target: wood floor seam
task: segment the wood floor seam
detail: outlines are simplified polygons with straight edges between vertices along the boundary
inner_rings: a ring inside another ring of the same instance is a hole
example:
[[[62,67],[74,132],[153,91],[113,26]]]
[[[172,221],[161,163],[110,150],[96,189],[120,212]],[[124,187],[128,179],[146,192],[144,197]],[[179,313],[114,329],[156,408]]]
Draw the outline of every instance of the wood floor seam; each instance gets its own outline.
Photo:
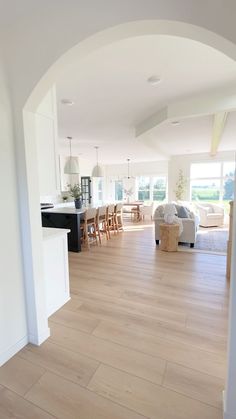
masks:
[[[23,396],[19,395],[16,391],[10,389],[5,386],[3,386],[4,388],[10,392],[14,393],[16,396],[26,401],[31,404],[37,408],[50,415],[54,418],[57,419],[61,419],[56,416],[52,414],[43,408],[39,406],[33,402],[29,400],[25,397],[26,395],[26,394]]]

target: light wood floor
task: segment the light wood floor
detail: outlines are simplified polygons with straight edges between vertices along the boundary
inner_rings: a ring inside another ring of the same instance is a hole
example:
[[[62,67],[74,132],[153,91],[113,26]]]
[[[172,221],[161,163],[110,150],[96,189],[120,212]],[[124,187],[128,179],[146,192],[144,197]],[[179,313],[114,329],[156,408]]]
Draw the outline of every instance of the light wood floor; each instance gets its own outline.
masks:
[[[70,253],[71,301],[50,318],[51,338],[40,347],[27,346],[0,369],[0,418],[35,419],[53,418],[70,419],[222,419],[222,396],[226,367],[226,351],[228,288],[225,277],[225,256],[195,253],[164,253],[155,248],[153,226],[133,224],[125,232],[115,236],[107,243],[105,239],[101,247],[93,246],[90,252]]]

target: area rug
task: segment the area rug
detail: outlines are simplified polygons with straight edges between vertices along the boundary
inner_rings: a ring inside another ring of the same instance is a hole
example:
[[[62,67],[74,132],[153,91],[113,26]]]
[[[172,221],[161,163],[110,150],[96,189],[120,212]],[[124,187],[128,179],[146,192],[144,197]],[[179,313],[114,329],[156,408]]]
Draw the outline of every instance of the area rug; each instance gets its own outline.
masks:
[[[204,228],[200,227],[197,233],[196,244],[195,242],[194,248],[190,248],[188,243],[179,243],[178,250],[186,252],[195,252],[212,253],[222,255],[226,255],[227,253],[228,229],[227,227]]]
[[[197,235],[196,243],[194,248],[199,250],[216,252],[225,253],[227,252],[227,248],[228,232],[228,228],[220,228],[214,227],[216,228],[199,228]]]

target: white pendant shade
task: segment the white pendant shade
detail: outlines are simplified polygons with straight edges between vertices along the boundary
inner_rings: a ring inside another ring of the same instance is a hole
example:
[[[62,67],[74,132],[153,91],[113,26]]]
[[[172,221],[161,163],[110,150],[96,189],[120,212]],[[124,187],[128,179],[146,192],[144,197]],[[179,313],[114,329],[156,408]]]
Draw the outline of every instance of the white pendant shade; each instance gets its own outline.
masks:
[[[71,157],[68,157],[67,161],[64,168],[64,173],[67,174],[79,174],[79,166],[78,159],[79,158],[70,156]]]
[[[96,167],[95,165],[92,171],[92,177],[98,177],[96,178],[103,177],[104,177],[104,174],[102,166],[101,167],[98,163],[98,148],[100,147],[96,146],[94,147],[96,150],[96,154],[97,162]]]
[[[71,174],[69,175],[75,174],[79,174],[79,164],[78,159],[77,157],[73,157],[72,154],[71,145],[72,137],[69,137],[68,135],[67,140],[69,140],[70,154],[70,155],[68,158],[64,168],[64,173],[67,174]]]
[[[104,176],[103,169],[101,166],[98,165],[94,166],[94,167],[92,171],[92,177],[102,177]]]

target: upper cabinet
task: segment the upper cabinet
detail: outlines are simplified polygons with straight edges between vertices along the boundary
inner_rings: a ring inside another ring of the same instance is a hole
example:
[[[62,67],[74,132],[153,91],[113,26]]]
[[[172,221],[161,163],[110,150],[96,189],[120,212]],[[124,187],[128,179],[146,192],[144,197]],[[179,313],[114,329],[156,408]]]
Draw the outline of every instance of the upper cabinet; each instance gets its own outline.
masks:
[[[35,116],[35,126],[37,150],[40,194],[41,196],[50,195],[56,195],[60,193],[59,157],[58,148],[57,116],[56,95],[56,90],[54,86],[47,94],[37,109]]]

